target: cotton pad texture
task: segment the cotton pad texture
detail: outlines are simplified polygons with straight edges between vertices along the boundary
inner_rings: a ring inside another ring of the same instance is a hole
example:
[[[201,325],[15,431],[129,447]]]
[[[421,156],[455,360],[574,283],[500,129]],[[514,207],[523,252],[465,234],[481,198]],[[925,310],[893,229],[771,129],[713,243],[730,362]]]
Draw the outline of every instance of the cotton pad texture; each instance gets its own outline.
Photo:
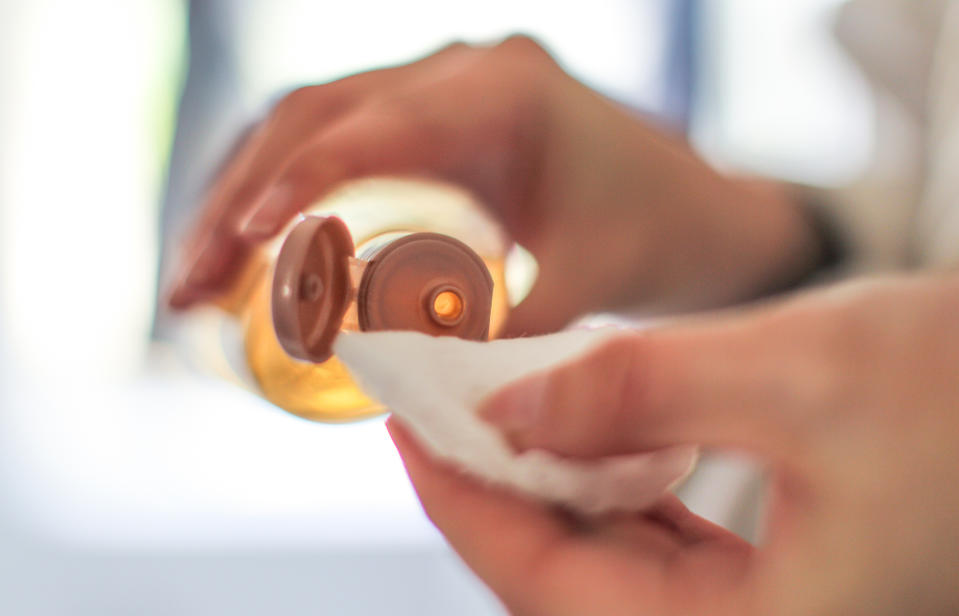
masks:
[[[569,361],[592,350],[622,331],[612,328],[573,330],[545,336],[478,342],[404,331],[340,333],[333,349],[365,393],[381,402],[409,426],[419,442],[437,457],[481,479],[584,514],[599,514],[616,511],[639,511],[656,503],[670,487],[684,478],[694,466],[698,451],[693,446],[677,446],[644,453],[587,460],[564,458],[539,449],[516,453],[498,430],[477,416],[478,407],[486,397],[509,383]]]

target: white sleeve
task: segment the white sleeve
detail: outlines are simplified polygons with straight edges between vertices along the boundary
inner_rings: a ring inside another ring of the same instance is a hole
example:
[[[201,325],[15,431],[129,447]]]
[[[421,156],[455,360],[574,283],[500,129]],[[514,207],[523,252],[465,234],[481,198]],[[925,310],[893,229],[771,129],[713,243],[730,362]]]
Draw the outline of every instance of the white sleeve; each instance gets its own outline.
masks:
[[[875,99],[876,134],[873,158],[869,168],[857,182],[839,189],[806,189],[810,203],[822,208],[823,217],[831,222],[844,245],[845,258],[837,274],[847,275],[906,267],[914,260],[912,241],[922,187],[922,168],[928,89],[938,27],[937,15],[943,12],[944,0],[917,3],[910,0],[856,0],[845,5],[839,14],[835,30],[837,38],[858,64],[871,84]]]

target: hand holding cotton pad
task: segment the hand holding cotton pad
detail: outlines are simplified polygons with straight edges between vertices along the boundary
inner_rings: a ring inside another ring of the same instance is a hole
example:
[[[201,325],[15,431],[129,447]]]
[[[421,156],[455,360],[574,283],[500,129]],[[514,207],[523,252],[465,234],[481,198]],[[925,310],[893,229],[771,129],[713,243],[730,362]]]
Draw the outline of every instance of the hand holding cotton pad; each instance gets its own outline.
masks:
[[[563,505],[583,513],[593,514],[614,511],[636,511],[650,506],[692,469],[697,455],[695,447],[678,446],[645,453],[590,460],[571,460],[537,449],[517,454],[495,428],[478,417],[477,411],[483,399],[509,383],[566,362],[589,351],[615,335],[618,330],[610,328],[593,330],[574,330],[546,336],[481,342],[402,331],[341,333],[333,348],[362,389],[404,420],[417,438],[434,456],[458,466],[477,477],[551,503]]]

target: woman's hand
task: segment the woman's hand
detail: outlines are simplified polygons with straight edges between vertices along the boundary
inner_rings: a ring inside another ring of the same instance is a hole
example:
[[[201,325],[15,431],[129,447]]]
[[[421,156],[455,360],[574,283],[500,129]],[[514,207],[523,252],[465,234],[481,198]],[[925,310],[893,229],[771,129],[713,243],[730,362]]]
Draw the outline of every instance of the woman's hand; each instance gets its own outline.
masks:
[[[368,175],[407,175],[437,178],[466,186],[486,204],[515,239],[530,249],[540,262],[540,276],[527,301],[512,314],[507,333],[518,334],[554,330],[586,311],[639,304],[650,310],[715,305],[748,297],[801,273],[815,259],[816,245],[797,207],[777,190],[722,178],[701,161],[681,141],[656,130],[571,78],[532,40],[517,36],[491,48],[456,44],[416,63],[352,76],[329,84],[300,88],[283,99],[240,149],[211,191],[185,253],[187,264],[170,303],[181,308],[223,292],[254,244],[277,233],[297,213],[342,181]]]
[[[517,449],[542,448],[576,457],[595,457],[684,443],[748,452],[766,464],[772,484],[765,540],[757,549],[690,513],[672,496],[648,513],[583,521],[474,482],[428,459],[392,419],[392,432],[426,511],[466,561],[516,614],[707,614],[711,615],[842,614],[959,614],[959,274],[858,282],[745,312],[707,316],[670,327],[616,339],[571,364],[519,382],[496,394],[482,409],[485,417],[503,429]]]

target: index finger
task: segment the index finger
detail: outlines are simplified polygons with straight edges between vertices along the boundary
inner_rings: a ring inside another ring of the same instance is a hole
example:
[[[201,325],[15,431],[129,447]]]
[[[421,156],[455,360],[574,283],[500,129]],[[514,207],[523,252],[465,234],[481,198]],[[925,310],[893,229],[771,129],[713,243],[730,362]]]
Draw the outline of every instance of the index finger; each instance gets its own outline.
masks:
[[[222,171],[205,199],[201,216],[183,251],[186,261],[170,300],[171,306],[183,308],[212,294],[229,281],[231,274],[239,269],[253,240],[260,240],[269,235],[241,238],[239,233],[250,212],[279,173],[309,141],[310,137],[350,110],[357,102],[372,93],[389,89],[427,65],[462,54],[471,48],[462,43],[454,43],[412,64],[359,73],[327,84],[299,88],[285,96],[243,144]],[[281,228],[295,212],[289,212],[276,222],[276,229]]]
[[[736,312],[711,315],[649,331],[628,333],[615,337],[589,353],[566,364],[516,382],[493,394],[484,404],[481,415],[504,431],[518,449],[541,448],[568,456],[589,457],[624,454],[681,444],[691,444],[746,450],[774,463],[796,462],[808,448],[810,435],[823,413],[835,405],[843,367],[833,350],[844,307],[821,301],[822,294],[812,294],[802,300]]]

